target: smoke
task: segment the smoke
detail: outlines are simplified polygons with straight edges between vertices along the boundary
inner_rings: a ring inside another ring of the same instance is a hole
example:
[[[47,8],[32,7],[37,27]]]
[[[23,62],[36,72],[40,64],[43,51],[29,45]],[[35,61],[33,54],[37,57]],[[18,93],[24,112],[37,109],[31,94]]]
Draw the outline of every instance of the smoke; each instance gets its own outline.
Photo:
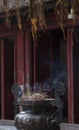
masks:
[[[59,82],[67,83],[66,82],[67,78],[67,74],[66,70],[63,65],[64,64],[60,63],[57,59],[54,63],[51,63],[52,68],[51,69],[51,73],[49,77],[43,82],[46,83],[53,87],[54,88],[58,86]]]
[[[47,60],[43,63],[45,63],[47,67],[47,64],[49,67],[49,63],[51,67],[51,71],[49,72],[51,72],[49,76],[41,83],[37,82],[34,84],[35,88],[35,92],[40,92],[41,90],[44,91],[52,91],[52,89],[54,89],[59,86],[60,86],[60,82],[64,84],[65,86],[67,83],[67,72],[65,68],[61,62],[57,59],[56,59],[52,62],[48,62]]]

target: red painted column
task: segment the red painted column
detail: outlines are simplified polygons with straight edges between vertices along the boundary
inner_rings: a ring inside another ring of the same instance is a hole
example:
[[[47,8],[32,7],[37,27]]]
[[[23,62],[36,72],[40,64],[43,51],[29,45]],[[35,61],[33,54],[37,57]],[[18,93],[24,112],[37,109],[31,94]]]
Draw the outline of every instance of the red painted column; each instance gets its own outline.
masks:
[[[74,100],[73,87],[73,55],[72,51],[73,43],[72,39],[73,37],[73,29],[71,28],[70,27],[67,31],[67,52],[68,66],[68,122],[70,123],[74,123]]]
[[[33,47],[34,49],[34,91],[35,93],[36,85],[35,87],[36,79],[36,50],[37,48],[35,42]]]
[[[24,51],[24,60],[25,58],[24,67],[24,82],[30,85],[31,77],[31,65],[32,67],[31,60],[31,36],[29,31],[27,32],[25,32],[25,38]]]
[[[16,50],[16,59],[17,57],[16,62],[16,75],[17,83],[21,85],[22,84],[24,83],[24,36],[22,31],[18,31],[17,33],[17,37]]]
[[[2,89],[1,94],[2,92],[1,98],[2,106],[1,107],[2,111],[1,115],[2,113],[1,117],[2,119],[6,118],[4,116],[4,110],[5,106],[4,99],[4,43],[2,39],[1,41],[1,91]]]
[[[16,38],[17,34],[14,38],[14,83],[18,82],[17,81],[17,36]]]

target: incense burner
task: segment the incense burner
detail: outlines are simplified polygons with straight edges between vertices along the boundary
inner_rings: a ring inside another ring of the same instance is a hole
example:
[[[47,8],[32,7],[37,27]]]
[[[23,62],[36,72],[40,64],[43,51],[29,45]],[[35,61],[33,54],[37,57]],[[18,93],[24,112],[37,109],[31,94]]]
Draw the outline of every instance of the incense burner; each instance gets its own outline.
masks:
[[[48,130],[50,129],[51,130],[56,128],[57,127],[57,130],[59,130],[59,125],[58,127],[56,123],[55,124],[56,118],[55,120],[56,116],[55,117],[56,110],[55,99],[45,99],[47,100],[39,101],[31,101],[33,100],[29,101],[30,100],[26,101],[19,101],[18,104],[22,107],[22,111],[18,114],[15,117],[15,127],[19,130],[43,130],[43,129]]]
[[[43,130],[43,129],[47,130],[51,129],[50,130],[54,129],[59,130],[59,125],[63,118],[62,117],[63,102],[62,101],[60,97],[62,97],[59,95],[63,95],[65,91],[64,86],[62,84],[58,87],[55,87],[54,92],[54,94],[55,98],[47,98],[47,96],[45,94],[41,93],[35,93],[31,95],[25,96],[25,95],[22,91],[18,85],[14,85],[12,88],[12,92],[16,97],[16,105],[20,107],[21,109],[21,110],[17,115],[16,113],[15,120],[15,126],[17,129],[18,130]]]

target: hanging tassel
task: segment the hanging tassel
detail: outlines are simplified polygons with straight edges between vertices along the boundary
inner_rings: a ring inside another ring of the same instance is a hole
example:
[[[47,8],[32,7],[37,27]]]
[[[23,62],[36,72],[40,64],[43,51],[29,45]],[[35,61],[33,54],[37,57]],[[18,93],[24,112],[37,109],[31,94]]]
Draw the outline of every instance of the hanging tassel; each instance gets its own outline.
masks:
[[[18,24],[19,29],[22,30],[22,28],[21,17],[20,13],[19,2],[20,1],[16,0],[16,6],[17,4],[16,11],[16,12]]]

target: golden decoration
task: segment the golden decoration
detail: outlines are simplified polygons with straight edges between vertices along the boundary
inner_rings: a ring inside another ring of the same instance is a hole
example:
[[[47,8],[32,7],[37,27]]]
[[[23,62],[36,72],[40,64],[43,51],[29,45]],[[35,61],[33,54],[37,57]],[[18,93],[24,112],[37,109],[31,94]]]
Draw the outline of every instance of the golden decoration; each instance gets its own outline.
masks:
[[[37,31],[39,28],[43,29],[41,28],[46,27],[46,23],[44,11],[44,1],[42,0],[30,0],[29,13],[29,15],[32,27],[31,30],[32,28],[32,34],[34,42],[37,38]]]
[[[21,17],[19,5],[19,1],[17,0],[16,1],[16,5],[17,5],[16,9],[16,13],[18,24],[19,29],[22,30],[22,28]]]
[[[46,22],[44,8],[44,0],[29,0],[29,2],[28,7],[24,7],[26,8],[26,13],[30,23],[31,23],[31,27],[33,39],[35,41],[37,40],[38,34],[37,36],[39,28],[43,30],[44,29],[46,28]],[[66,39],[64,25],[65,22],[68,18],[68,14],[69,14],[71,9],[73,10],[74,14],[77,14],[77,19],[79,19],[79,0],[56,0],[54,7],[55,6],[54,10],[55,8],[55,12],[58,23],[59,24],[61,29],[63,33],[64,38]],[[19,0],[15,0],[16,5],[14,9],[14,10],[16,13],[17,19],[17,23],[20,30],[24,29],[23,28],[22,19],[20,8]],[[10,17],[11,13],[11,11],[9,7],[8,6],[8,2],[9,4],[10,0],[1,0],[2,3],[3,1],[3,5],[6,16],[6,25],[10,27],[11,25]],[[75,18],[74,21],[75,22],[76,22]]]
[[[58,23],[59,24],[61,29],[63,33],[64,39],[66,40],[65,32],[64,27],[64,23],[67,18],[68,12],[68,1],[66,0],[57,0],[55,7],[55,12]]]

